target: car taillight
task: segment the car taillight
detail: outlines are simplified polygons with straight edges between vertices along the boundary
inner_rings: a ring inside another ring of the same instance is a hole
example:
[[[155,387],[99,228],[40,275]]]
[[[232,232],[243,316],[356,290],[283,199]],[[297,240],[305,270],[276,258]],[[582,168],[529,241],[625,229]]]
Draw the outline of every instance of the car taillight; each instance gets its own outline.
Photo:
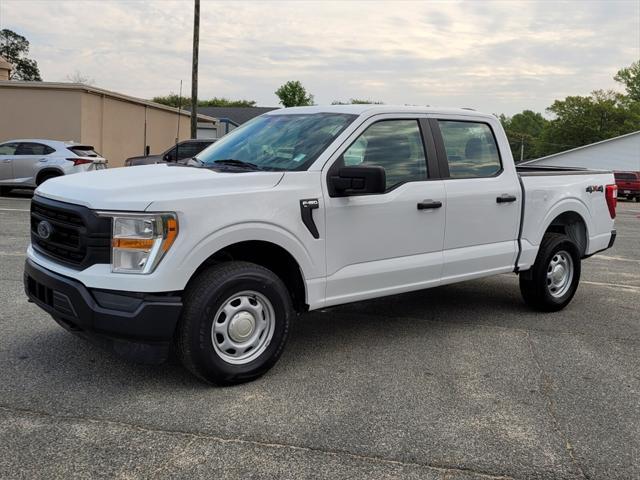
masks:
[[[74,167],[75,166],[92,163],[93,161],[94,160],[83,158],[68,158],[65,160],[71,161],[74,163]]]
[[[618,187],[614,184],[606,185],[605,196],[611,219],[615,219],[616,215],[617,199],[617,193]]]

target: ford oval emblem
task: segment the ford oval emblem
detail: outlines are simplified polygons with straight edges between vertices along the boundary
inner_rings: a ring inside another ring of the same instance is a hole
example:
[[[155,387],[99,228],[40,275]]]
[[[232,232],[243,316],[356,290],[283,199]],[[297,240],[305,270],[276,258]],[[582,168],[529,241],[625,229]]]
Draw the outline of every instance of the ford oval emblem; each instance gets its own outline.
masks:
[[[37,225],[37,230],[38,236],[42,239],[48,239],[51,235],[53,231],[53,227],[52,226],[48,221],[44,220]]]

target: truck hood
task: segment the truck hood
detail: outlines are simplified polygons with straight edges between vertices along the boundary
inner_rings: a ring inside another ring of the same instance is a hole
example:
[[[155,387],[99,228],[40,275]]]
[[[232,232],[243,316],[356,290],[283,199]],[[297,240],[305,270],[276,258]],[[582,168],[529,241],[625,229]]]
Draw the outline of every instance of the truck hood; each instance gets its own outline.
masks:
[[[269,189],[277,185],[283,176],[284,172],[218,172],[203,168],[172,166],[164,164],[138,166],[133,168],[118,168],[86,172],[58,177],[47,181],[37,188],[36,194],[47,198],[85,206],[93,209],[143,211],[154,201],[168,201],[180,199],[204,197],[228,192],[233,193]]]

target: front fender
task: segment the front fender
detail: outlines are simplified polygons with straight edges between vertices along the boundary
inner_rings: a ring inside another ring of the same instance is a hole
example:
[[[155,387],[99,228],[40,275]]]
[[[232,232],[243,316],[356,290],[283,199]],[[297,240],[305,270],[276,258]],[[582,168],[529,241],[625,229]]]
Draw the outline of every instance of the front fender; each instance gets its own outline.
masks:
[[[181,270],[194,272],[212,255],[228,246],[245,241],[265,241],[281,247],[289,252],[297,262],[305,279],[317,278],[324,275],[323,265],[317,261],[302,241],[292,233],[277,225],[265,222],[253,222],[249,223],[241,223],[227,226],[205,237],[193,247],[189,254],[185,256],[179,267]]]

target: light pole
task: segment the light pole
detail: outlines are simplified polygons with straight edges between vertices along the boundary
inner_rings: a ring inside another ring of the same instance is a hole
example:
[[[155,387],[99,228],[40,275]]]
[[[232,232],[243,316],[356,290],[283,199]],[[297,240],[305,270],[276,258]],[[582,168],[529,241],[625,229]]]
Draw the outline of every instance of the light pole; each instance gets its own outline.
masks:
[[[191,104],[191,138],[195,139],[197,135],[197,119],[198,91],[198,66],[199,42],[200,0],[194,0],[194,15],[193,38],[192,65],[192,81]]]

